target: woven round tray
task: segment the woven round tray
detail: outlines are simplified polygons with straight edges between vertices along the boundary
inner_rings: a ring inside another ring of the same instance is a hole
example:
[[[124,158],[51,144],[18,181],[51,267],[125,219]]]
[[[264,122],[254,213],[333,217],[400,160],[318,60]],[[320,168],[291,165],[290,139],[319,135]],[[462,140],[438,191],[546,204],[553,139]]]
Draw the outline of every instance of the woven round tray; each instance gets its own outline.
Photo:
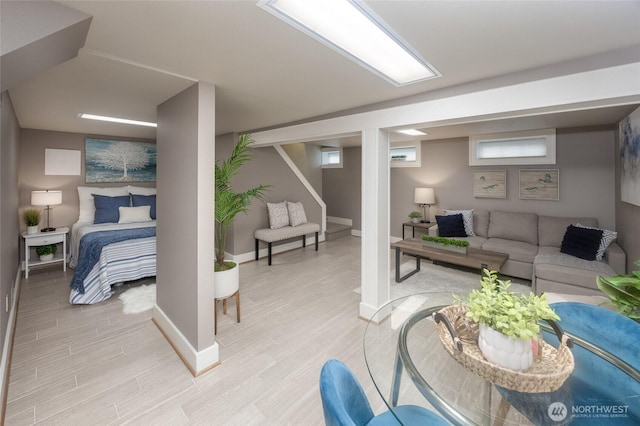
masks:
[[[451,356],[462,365],[487,381],[511,390],[530,393],[547,392],[555,391],[562,385],[572,372],[574,368],[574,358],[567,344],[568,337],[564,335],[561,343],[557,349],[545,342],[541,344],[541,354],[530,368],[525,371],[514,371],[495,364],[485,359],[477,343],[478,333],[478,325],[472,320],[465,317],[466,307],[452,305],[444,308],[438,312],[447,318],[455,333],[455,338],[442,320],[438,322],[438,313],[434,314],[439,337],[444,347]]]

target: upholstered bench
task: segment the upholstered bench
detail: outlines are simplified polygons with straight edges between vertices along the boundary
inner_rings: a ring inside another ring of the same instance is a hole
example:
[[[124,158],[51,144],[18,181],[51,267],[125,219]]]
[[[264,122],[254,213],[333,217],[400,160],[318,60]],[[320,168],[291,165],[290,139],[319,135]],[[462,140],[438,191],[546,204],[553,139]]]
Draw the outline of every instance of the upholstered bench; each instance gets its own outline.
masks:
[[[318,238],[320,227],[318,224],[312,223],[306,223],[295,226],[285,226],[275,229],[267,228],[259,229],[254,232],[255,244],[255,260],[259,260],[259,240],[268,243],[268,265],[272,265],[272,243],[274,242],[302,236],[303,247],[306,247],[306,235],[308,234],[315,233],[315,250],[318,250]]]

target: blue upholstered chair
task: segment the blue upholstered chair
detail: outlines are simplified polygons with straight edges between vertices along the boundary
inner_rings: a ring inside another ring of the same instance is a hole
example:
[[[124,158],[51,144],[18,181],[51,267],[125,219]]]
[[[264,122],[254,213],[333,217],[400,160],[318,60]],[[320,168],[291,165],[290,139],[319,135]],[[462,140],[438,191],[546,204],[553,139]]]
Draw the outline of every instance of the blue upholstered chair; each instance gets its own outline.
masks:
[[[326,426],[359,426],[400,425],[398,421],[390,411],[375,416],[360,384],[355,376],[343,362],[334,359],[326,362],[323,367],[320,376],[320,390]],[[449,425],[446,421],[430,411],[418,406],[407,405],[397,407],[399,416],[405,424],[414,425]]]
[[[569,422],[573,425],[640,425],[640,382],[592,352],[574,344],[572,351],[575,362],[575,370],[562,387],[554,393],[521,395],[517,392],[497,388],[504,398],[536,424],[552,424],[556,425]],[[562,302],[551,305],[561,319],[559,323],[563,330],[570,334],[594,344],[628,364],[636,371],[640,371],[640,324],[613,311],[597,306],[574,302]],[[548,416],[548,406],[554,402],[562,402],[567,408],[567,416],[564,422],[551,421]],[[589,415],[588,410],[615,410],[623,416],[606,416],[601,413]],[[557,337],[545,333],[545,340],[557,347]]]

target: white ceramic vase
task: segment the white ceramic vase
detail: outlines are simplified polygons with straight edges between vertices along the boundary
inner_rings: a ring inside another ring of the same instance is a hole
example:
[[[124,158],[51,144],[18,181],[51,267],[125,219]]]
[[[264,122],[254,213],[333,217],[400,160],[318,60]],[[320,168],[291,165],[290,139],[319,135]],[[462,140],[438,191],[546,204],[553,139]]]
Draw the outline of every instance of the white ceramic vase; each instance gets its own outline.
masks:
[[[419,222],[419,219],[417,218],[411,218],[412,223],[416,224],[417,223]]]
[[[533,363],[532,343],[530,339],[515,339],[505,335],[483,324],[479,324],[479,332],[478,345],[485,358],[490,361],[505,368],[517,371],[523,371],[528,369]]]
[[[48,261],[53,260],[55,254],[51,253],[50,254],[42,255],[39,256],[40,260],[43,261]]]
[[[38,233],[38,225],[34,225],[36,226],[28,226],[26,231],[29,235]]]

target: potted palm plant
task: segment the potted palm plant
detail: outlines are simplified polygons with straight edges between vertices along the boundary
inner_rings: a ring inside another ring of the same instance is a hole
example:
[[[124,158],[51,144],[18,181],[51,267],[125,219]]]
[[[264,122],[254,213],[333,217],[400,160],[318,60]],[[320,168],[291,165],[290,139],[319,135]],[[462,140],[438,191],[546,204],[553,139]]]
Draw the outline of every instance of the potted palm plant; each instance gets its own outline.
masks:
[[[229,158],[215,165],[215,221],[216,225],[215,236],[215,273],[235,270],[231,274],[239,278],[237,264],[234,262],[225,260],[225,249],[228,230],[236,215],[241,212],[247,212],[252,200],[262,198],[269,185],[260,185],[242,192],[235,192],[231,186],[231,181],[242,165],[252,158],[251,145],[254,141],[249,134],[241,135]]]
[[[27,227],[27,234],[34,234],[38,232],[38,225],[40,221],[40,210],[30,208],[23,211],[23,219]]]

